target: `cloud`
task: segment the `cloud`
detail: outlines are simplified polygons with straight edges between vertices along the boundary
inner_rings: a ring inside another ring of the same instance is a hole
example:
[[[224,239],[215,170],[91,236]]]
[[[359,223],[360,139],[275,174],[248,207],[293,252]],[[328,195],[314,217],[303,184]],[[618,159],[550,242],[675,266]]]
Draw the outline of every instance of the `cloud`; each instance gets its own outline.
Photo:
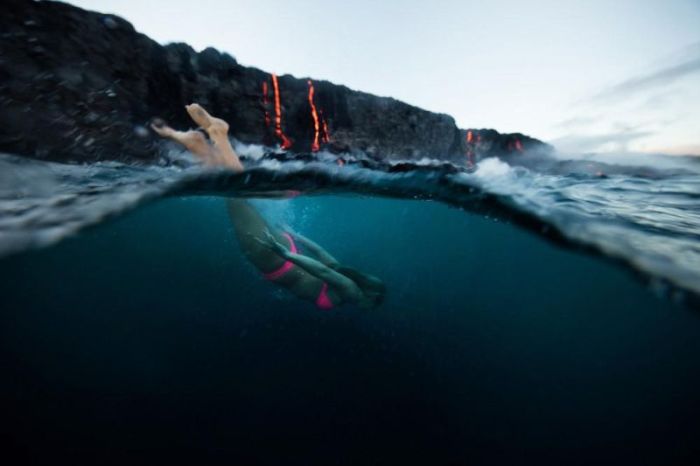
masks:
[[[562,128],[566,128],[586,126],[590,125],[598,120],[597,116],[576,116],[562,121],[556,124],[556,126]]]
[[[590,101],[598,101],[616,99],[628,96],[637,92],[644,91],[654,90],[665,87],[679,80],[700,72],[700,46],[694,45],[686,48],[683,58],[679,60],[675,63],[656,70],[650,73],[633,77],[610,87],[593,96]]]
[[[561,132],[560,137],[549,141],[563,153],[624,152],[631,150],[646,150],[650,147],[673,149],[672,153],[697,153],[697,134],[695,130],[697,124],[699,95],[694,84],[700,76],[700,41],[673,53],[647,74],[638,74],[602,89],[597,93],[577,102],[570,108],[578,112],[553,126]]]

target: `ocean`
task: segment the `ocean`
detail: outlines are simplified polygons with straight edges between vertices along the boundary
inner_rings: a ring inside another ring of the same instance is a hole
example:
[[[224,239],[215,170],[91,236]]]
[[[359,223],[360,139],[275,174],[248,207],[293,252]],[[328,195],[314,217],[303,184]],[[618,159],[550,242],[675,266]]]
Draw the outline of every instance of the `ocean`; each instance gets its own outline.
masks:
[[[3,156],[0,189],[0,362],[6,373],[0,380],[1,436],[7,454],[23,458],[22,464],[85,461],[114,464],[693,464],[699,463],[700,316],[697,297],[700,286],[700,174],[689,170],[653,177],[620,174],[590,177],[537,172],[496,160],[482,162],[474,173],[427,160],[396,173],[317,161],[310,163],[257,160],[252,171],[239,175],[187,166],[133,167],[110,162],[69,166]],[[226,211],[226,197],[243,196],[272,224],[288,225],[331,251],[341,262],[380,277],[388,287],[385,302],[374,310],[345,305],[325,312],[268,282],[243,256]]]

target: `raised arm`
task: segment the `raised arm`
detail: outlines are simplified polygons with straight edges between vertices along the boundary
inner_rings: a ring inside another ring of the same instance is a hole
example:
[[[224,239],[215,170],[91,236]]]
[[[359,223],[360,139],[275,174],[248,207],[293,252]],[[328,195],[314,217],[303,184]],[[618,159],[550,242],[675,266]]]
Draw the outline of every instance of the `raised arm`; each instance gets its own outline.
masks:
[[[359,287],[352,280],[313,258],[304,255],[288,252],[283,257],[297,265],[312,275],[327,283],[337,291],[344,299],[359,300],[362,293]]]
[[[310,239],[302,235],[295,232],[290,232],[293,237],[299,241],[303,245],[305,249],[312,253],[321,262],[327,266],[335,268],[340,263],[329,253],[319,245]]]
[[[267,231],[264,239],[259,240],[264,244],[285,259],[290,261],[312,275],[327,283],[344,299],[356,301],[360,299],[362,292],[360,288],[349,278],[327,266],[318,260],[304,255],[293,253],[282,245]]]

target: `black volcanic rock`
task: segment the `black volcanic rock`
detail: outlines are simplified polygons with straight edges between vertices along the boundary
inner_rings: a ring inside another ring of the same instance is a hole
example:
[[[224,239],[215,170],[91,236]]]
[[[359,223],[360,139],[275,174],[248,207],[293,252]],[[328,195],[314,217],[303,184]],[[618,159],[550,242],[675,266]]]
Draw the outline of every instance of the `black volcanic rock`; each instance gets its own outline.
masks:
[[[504,135],[492,130],[470,130],[481,140],[468,142],[469,130],[459,130],[450,116],[432,113],[390,98],[375,96],[323,81],[314,81],[314,102],[319,127],[318,136],[309,97],[309,81],[286,75],[278,78],[282,137],[277,130],[273,79],[271,75],[258,69],[242,66],[230,55],[208,48],[198,53],[186,44],[160,45],[134,29],[130,23],[116,16],[90,12],[59,2],[20,0],[4,0],[0,27],[0,150],[40,158],[64,161],[87,162],[98,160],[151,161],[157,158],[160,144],[147,127],[148,120],[157,115],[177,127],[191,127],[183,105],[198,102],[231,124],[231,135],[244,142],[276,146],[288,137],[293,151],[312,151],[315,140],[322,147],[333,152],[362,152],[374,158],[412,159],[430,157],[456,161],[467,161],[493,155],[520,156],[524,150],[548,151],[549,147],[537,140],[521,135]]]

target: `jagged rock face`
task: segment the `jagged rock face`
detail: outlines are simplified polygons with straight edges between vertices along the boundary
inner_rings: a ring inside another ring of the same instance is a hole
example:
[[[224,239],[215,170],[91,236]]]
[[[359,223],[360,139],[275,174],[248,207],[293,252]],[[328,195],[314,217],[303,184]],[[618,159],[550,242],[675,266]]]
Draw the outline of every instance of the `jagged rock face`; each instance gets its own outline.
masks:
[[[469,130],[459,130],[451,117],[426,111],[390,98],[373,96],[324,81],[313,82],[286,75],[278,78],[260,70],[239,65],[233,57],[210,48],[198,53],[185,44],[160,45],[134,30],[131,24],[119,17],[90,12],[62,3],[25,0],[5,0],[0,25],[0,150],[41,158],[66,161],[122,160],[150,162],[157,158],[159,144],[147,128],[148,119],[158,115],[177,127],[191,127],[183,107],[189,102],[198,102],[231,124],[231,135],[244,142],[287,147],[295,151],[312,151],[322,147],[336,153],[360,151],[377,158],[413,159],[431,157],[467,163],[489,155],[518,154],[524,149],[548,149],[541,142],[521,135],[502,135],[492,130],[472,130],[472,137],[481,136],[480,142],[468,141]]]
[[[149,89],[148,77],[163,72],[158,67],[157,50],[149,39],[135,32],[130,24],[116,17],[89,14],[65,4],[11,0],[3,6],[4,11],[0,19],[0,99],[0,147],[7,151],[36,156],[84,161],[117,158],[128,153],[130,157],[146,159],[153,156],[153,147],[147,131],[136,124],[146,122],[153,107],[159,105],[158,94]]]

